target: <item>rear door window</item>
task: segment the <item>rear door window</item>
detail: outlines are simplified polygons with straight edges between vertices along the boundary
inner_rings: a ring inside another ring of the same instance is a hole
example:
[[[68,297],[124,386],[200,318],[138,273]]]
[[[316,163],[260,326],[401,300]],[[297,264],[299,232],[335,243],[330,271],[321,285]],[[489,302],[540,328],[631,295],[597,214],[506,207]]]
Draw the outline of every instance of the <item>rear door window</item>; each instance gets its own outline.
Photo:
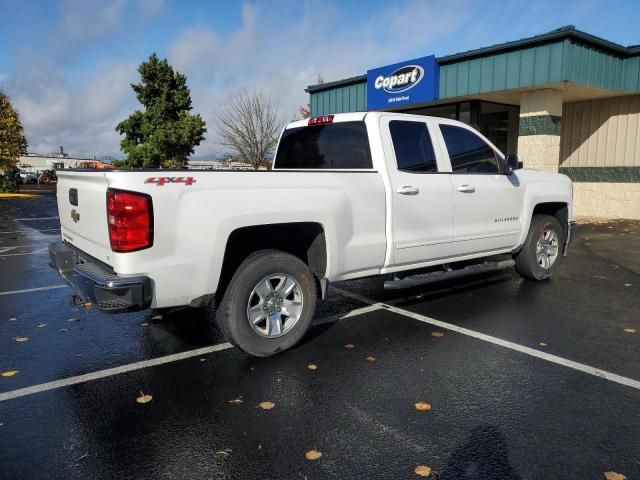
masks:
[[[422,122],[392,120],[388,123],[396,159],[398,170],[414,173],[423,173],[438,172],[433,146],[428,132],[426,123]]]
[[[354,121],[302,127],[288,129],[284,131],[277,150],[274,164],[276,169],[372,169],[372,162],[370,148],[365,123],[361,121]]]
[[[448,151],[451,162],[452,170],[454,174],[466,174],[485,173],[494,174],[500,171],[497,157],[495,151],[484,141],[478,136],[467,129],[451,125],[444,124],[440,124],[440,128]]]

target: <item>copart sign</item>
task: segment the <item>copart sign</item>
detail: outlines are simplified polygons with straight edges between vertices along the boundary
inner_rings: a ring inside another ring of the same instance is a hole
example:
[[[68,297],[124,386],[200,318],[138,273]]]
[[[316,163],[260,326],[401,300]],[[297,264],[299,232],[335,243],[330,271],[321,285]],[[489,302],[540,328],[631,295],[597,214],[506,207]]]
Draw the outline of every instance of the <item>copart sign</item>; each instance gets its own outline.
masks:
[[[367,73],[367,110],[373,110],[431,101],[437,99],[439,74],[438,66],[434,55],[370,70]]]

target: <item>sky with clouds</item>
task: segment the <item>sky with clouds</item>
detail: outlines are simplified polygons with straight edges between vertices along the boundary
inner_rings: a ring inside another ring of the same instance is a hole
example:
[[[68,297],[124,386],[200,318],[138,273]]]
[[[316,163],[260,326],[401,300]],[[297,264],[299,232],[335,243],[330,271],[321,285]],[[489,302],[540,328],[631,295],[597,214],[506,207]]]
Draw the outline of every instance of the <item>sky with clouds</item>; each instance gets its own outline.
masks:
[[[430,54],[445,55],[543,33],[568,24],[623,45],[640,44],[640,5],[639,1],[553,0],[536,1],[440,0],[333,1],[329,0],[216,1],[193,0],[0,0],[0,88],[10,95],[21,116],[31,152],[45,153],[55,151],[60,144],[73,156],[109,155],[121,158],[115,125],[139,107],[129,84],[138,80],[137,66],[153,52],[167,58],[174,67],[187,75],[195,112],[202,115],[210,128],[206,140],[197,148],[194,158],[213,158],[219,150],[214,132],[217,113],[232,94],[243,88],[259,88],[276,99],[285,118],[292,118],[299,106],[308,102],[304,87],[314,82],[319,73],[328,81],[366,73],[366,69]]]

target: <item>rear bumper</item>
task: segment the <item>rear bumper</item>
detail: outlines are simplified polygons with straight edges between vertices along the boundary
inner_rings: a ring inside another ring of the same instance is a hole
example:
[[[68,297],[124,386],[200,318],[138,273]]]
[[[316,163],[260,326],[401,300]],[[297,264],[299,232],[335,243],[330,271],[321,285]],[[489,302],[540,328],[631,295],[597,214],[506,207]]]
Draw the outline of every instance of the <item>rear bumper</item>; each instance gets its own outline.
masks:
[[[150,278],[145,276],[122,277],[117,275],[106,266],[74,249],[62,241],[58,241],[49,245],[49,252],[51,259],[50,266],[59,272],[61,276],[81,298],[92,302],[102,311],[108,313],[121,313],[149,308],[152,297],[152,283]]]

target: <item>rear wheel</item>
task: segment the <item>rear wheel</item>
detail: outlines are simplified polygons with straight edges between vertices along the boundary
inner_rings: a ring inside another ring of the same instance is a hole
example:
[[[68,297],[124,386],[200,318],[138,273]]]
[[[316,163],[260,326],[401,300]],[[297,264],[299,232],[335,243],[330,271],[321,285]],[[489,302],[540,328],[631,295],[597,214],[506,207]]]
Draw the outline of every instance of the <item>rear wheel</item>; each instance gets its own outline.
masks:
[[[564,243],[564,232],[559,222],[555,217],[548,215],[533,215],[528,235],[522,248],[515,257],[517,272],[525,278],[536,280],[544,280],[550,278],[559,266],[562,260],[562,250]]]
[[[287,253],[275,250],[263,250],[251,254],[238,268],[226,289],[217,313],[217,321],[225,337],[232,343],[248,354],[262,357],[272,355],[285,350],[296,344],[305,334],[312,322],[317,296],[315,281],[306,264],[296,257]]]

